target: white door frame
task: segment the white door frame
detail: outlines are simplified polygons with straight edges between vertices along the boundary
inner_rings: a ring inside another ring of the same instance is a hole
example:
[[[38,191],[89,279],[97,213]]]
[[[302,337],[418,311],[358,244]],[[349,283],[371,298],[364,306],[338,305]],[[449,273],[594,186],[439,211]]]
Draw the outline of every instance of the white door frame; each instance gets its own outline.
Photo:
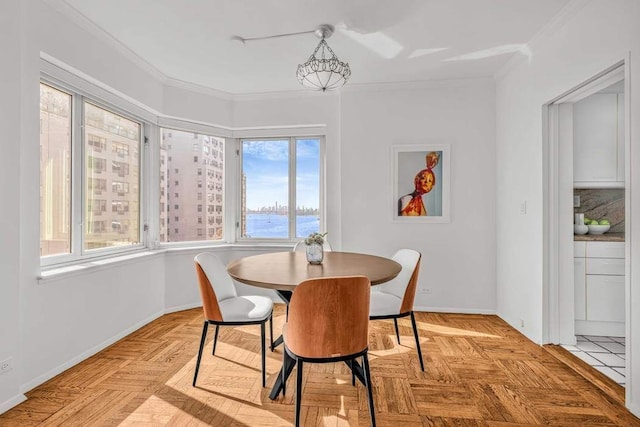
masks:
[[[631,260],[630,255],[631,239],[630,160],[630,109],[629,54],[623,60],[583,83],[569,90],[542,106],[543,132],[543,267],[543,330],[542,343],[567,344],[575,344],[573,262],[573,206],[572,202],[573,184],[573,144],[568,142],[573,129],[563,128],[562,121],[558,119],[564,115],[571,117],[572,104],[620,80],[625,79],[625,216],[627,220],[625,224],[625,310],[626,356],[627,374],[630,366],[631,316]],[[631,375],[626,375],[626,397],[629,402],[632,388]]]

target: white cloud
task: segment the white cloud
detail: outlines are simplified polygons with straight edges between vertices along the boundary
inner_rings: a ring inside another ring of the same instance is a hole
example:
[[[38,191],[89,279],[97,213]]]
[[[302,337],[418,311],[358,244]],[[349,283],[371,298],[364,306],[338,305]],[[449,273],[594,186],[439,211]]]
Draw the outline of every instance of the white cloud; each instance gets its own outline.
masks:
[[[265,160],[276,161],[286,161],[288,158],[289,150],[288,145],[288,141],[284,140],[285,141],[243,141],[243,155],[254,156]]]

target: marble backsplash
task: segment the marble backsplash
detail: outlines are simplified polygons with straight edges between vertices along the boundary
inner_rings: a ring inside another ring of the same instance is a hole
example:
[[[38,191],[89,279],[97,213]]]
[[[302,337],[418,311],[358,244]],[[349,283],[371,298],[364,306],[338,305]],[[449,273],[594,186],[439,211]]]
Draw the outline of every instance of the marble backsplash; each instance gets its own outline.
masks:
[[[609,233],[625,233],[625,207],[624,203],[625,193],[625,189],[574,189],[574,196],[580,196],[580,207],[574,208],[574,213],[584,213],[586,218],[595,219],[609,219],[611,226]]]

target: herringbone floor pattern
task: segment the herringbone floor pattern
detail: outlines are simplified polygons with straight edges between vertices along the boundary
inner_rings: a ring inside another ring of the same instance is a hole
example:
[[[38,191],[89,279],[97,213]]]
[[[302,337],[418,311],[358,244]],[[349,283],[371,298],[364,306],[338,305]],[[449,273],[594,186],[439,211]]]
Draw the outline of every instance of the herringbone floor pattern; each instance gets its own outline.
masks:
[[[409,320],[401,319],[401,345],[397,345],[392,321],[370,322],[370,352],[377,421],[379,426],[483,426],[490,427],[551,425],[556,426],[640,426],[640,421],[628,412],[622,404],[623,388],[595,373],[587,380],[542,347],[535,345],[495,316],[417,313],[426,372],[420,370]],[[202,362],[197,389],[191,386],[202,323],[201,309],[194,309],[164,316],[87,360],[29,392],[27,401],[0,416],[0,426],[197,426],[289,426],[293,420],[295,372],[289,380],[287,396],[271,402],[268,395],[281,365],[282,347],[267,355],[268,387],[261,388],[259,328],[255,326],[221,328],[216,356],[211,356],[211,335]],[[305,365],[302,417],[306,426],[367,426],[370,422],[363,385],[351,386],[350,375],[344,363]],[[276,306],[274,330],[279,331],[284,320],[283,306]],[[560,358],[562,351],[554,348]]]

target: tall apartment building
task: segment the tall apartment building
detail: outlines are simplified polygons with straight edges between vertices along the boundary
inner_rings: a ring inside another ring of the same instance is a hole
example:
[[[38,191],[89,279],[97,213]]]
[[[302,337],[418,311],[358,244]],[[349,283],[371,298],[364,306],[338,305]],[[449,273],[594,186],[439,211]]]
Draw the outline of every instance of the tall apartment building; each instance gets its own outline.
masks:
[[[85,101],[83,126],[84,160],[84,180],[85,192],[83,229],[84,239],[84,249],[90,249],[140,242],[139,211],[139,158],[141,129],[139,124],[89,103]],[[40,121],[41,171],[40,193],[41,197],[41,255],[69,253],[71,243],[72,151],[71,104],[69,95],[43,85],[41,91]]]
[[[86,231],[85,245],[87,249],[134,243],[140,242],[140,219],[139,206],[140,194],[139,190],[140,182],[139,166],[140,160],[140,124],[104,110],[89,103],[85,103],[85,165],[87,178],[86,215],[85,221]]]
[[[211,136],[168,129],[161,129],[160,164],[160,242],[208,240],[221,240],[223,236],[223,195],[224,159],[224,139]]]

